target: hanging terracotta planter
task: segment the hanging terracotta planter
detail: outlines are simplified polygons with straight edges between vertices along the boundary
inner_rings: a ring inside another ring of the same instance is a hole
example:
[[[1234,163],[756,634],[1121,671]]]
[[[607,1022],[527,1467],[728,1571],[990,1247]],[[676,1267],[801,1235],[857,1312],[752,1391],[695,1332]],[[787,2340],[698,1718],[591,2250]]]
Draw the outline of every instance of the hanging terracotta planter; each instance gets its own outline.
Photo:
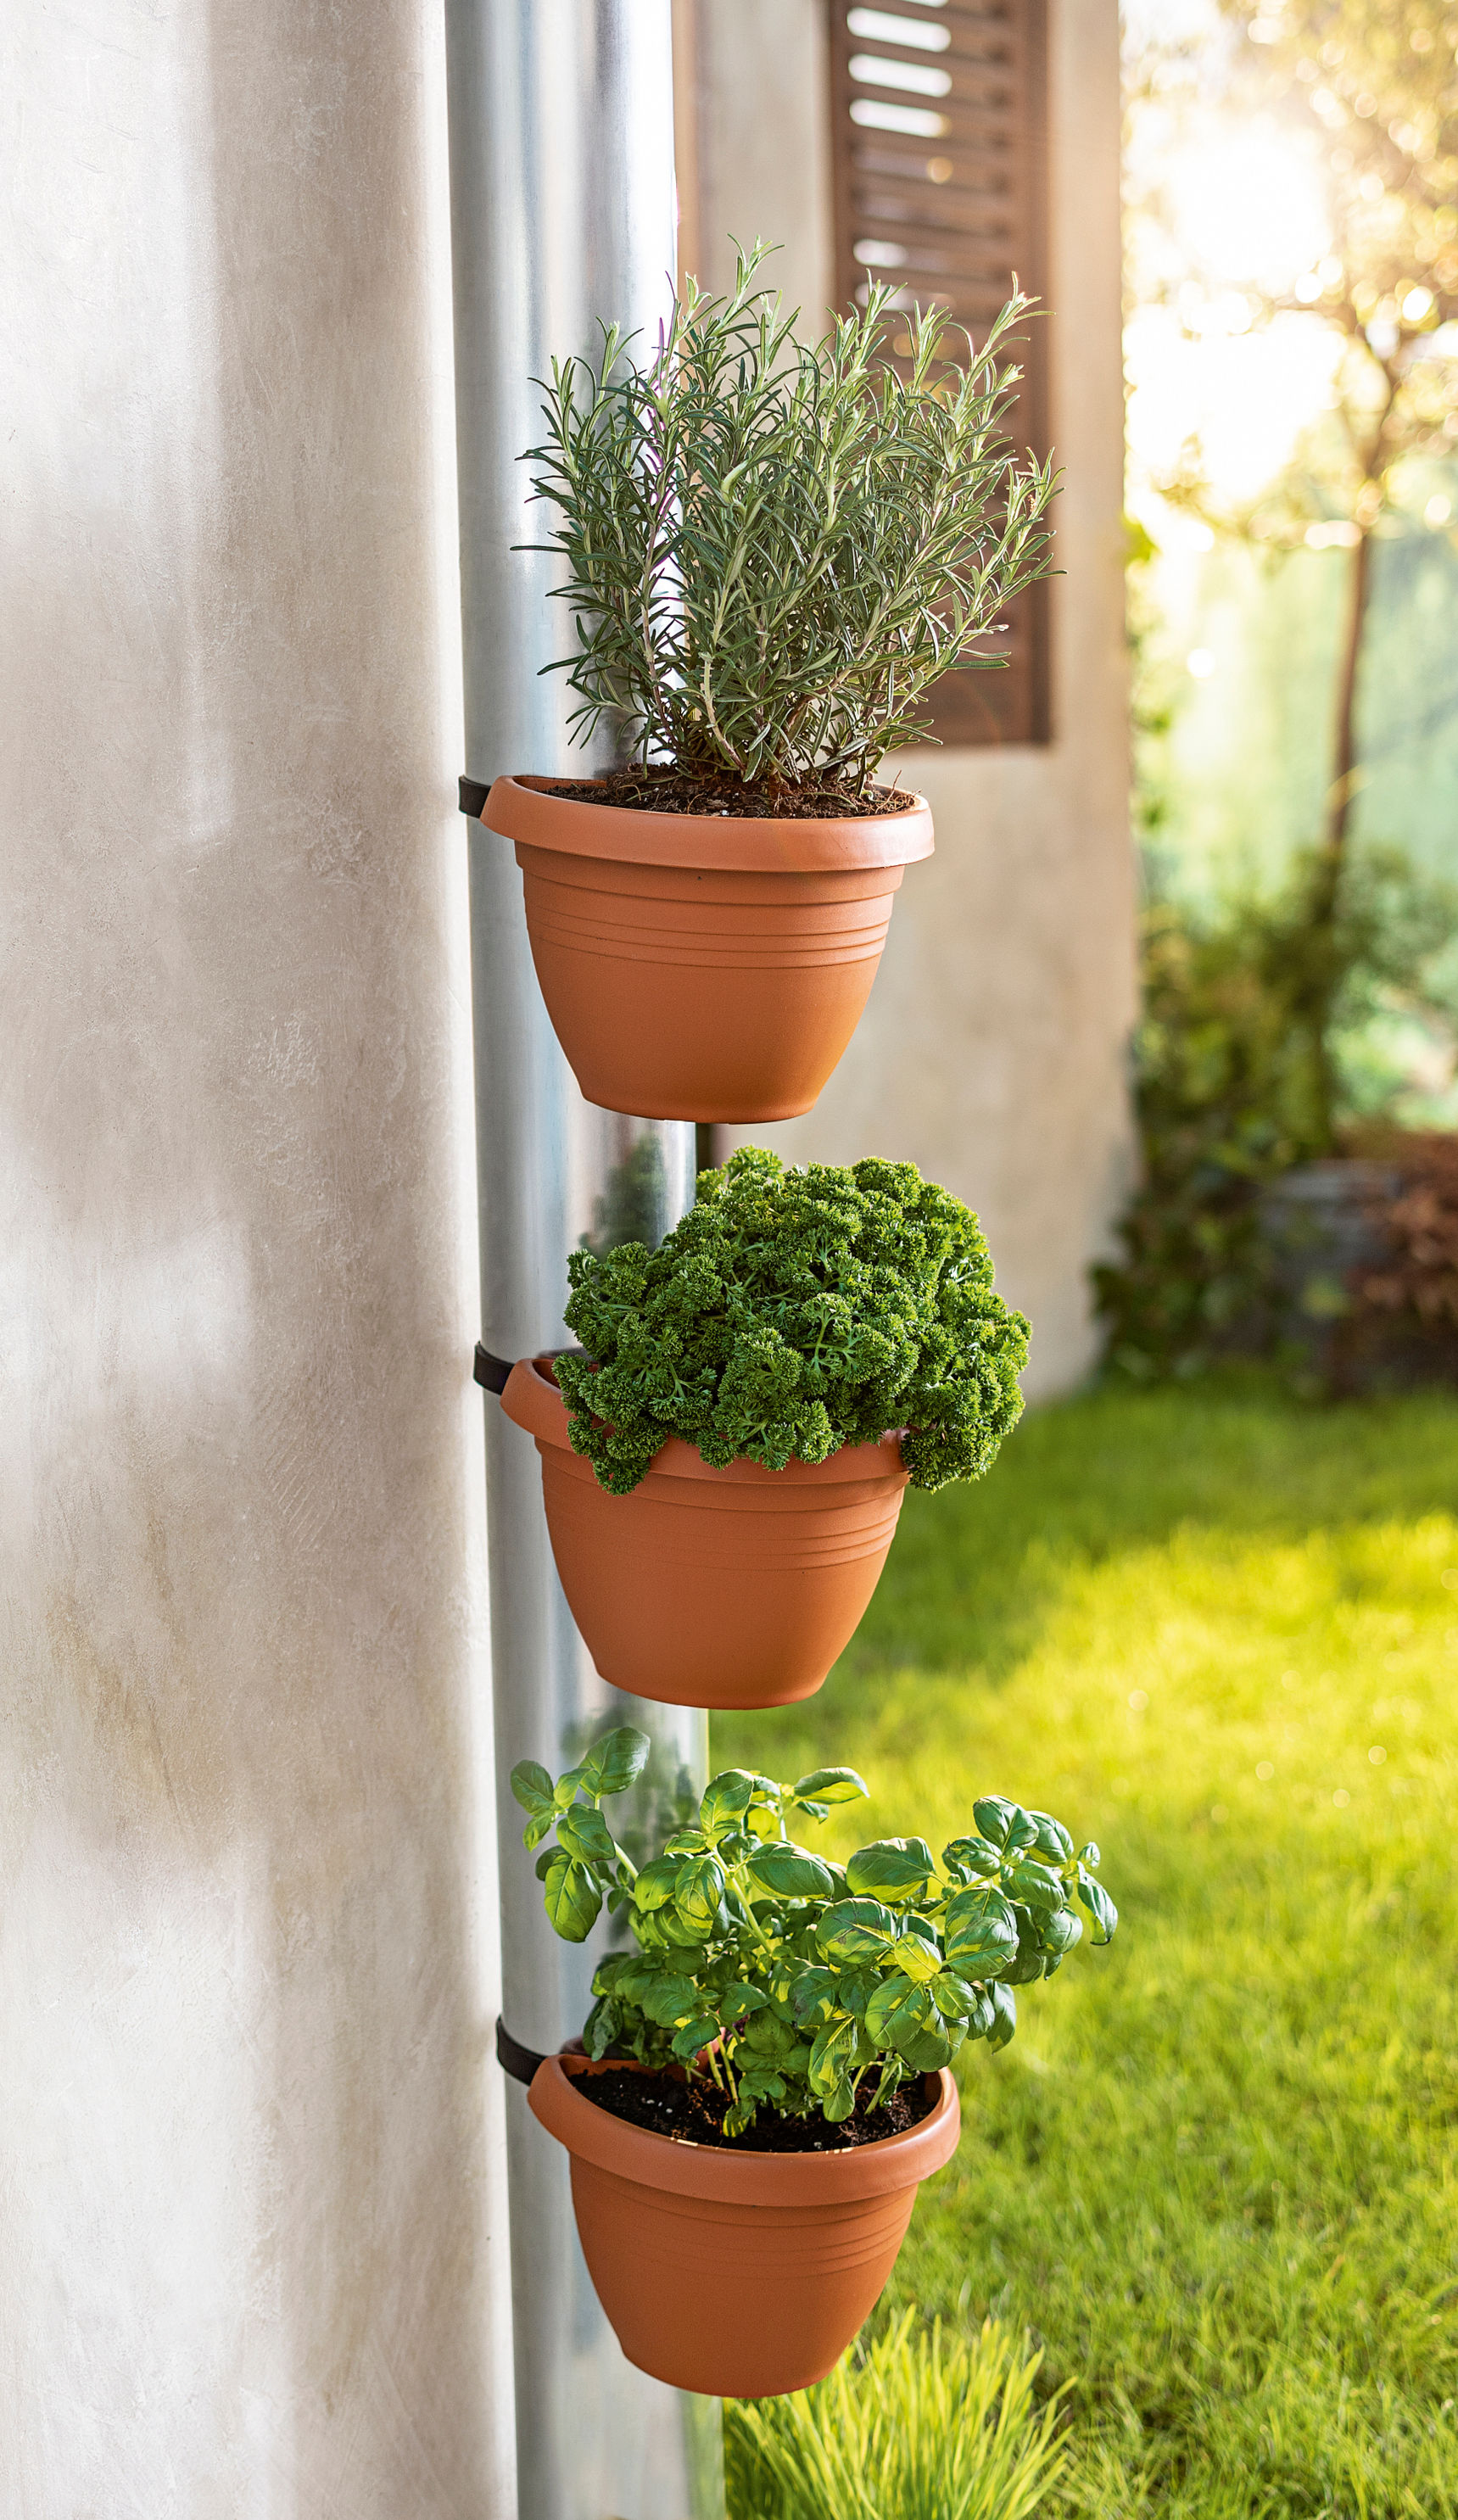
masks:
[[[684,2142],[628,2124],[582,2097],[576,2083],[601,2069],[582,2056],[546,2058],[529,2086],[532,2114],[570,2152],[573,2203],[583,2251],[600,2302],[630,2362],[672,2386],[706,2395],[753,2397],[789,2393],[824,2377],[853,2338],[888,2280],[907,2228],[920,2182],[946,2163],[957,2146],[960,2122],[957,2090],[949,2070],[926,2078],[937,2094],[928,2117],[900,2135],[843,2151],[768,2153]]]
[[[921,798],[906,812],[843,820],[756,818],[644,812],[555,795],[547,779],[503,776],[490,790],[480,819],[517,845],[533,961],[553,1026],[584,1095],[600,1106],[651,1117],[744,1123],[782,1119],[810,1109],[855,1030],[876,974],[903,868],[934,850],[932,813]]]
[[[642,1697],[713,1709],[757,1708],[792,1702],[818,1689],[863,1615],[887,1558],[908,1479],[896,1435],[842,1450],[817,1466],[795,1462],[776,1472],[744,1459],[716,1469],[682,1438],[667,1438],[639,1486],[623,1498],[603,1491],[590,1462],[570,1449],[567,1408],[545,1357],[516,1364],[501,1398],[506,1414],[534,1436],[541,1460],[545,1508],[554,1556],[570,1606],[599,1673],[614,1686]]]

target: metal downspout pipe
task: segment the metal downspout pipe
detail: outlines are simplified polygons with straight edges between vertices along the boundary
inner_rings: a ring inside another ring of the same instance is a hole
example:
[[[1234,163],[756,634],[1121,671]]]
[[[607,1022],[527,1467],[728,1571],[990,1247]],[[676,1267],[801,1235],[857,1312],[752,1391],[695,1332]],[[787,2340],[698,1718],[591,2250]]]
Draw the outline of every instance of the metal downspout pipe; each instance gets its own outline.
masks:
[[[538,670],[571,644],[570,616],[549,597],[548,562],[511,547],[540,538],[519,454],[540,435],[536,387],[554,353],[593,352],[599,322],[657,330],[674,268],[673,112],[669,0],[446,0],[467,762],[461,766],[483,784],[507,770],[579,771],[590,762],[568,746],[565,679]],[[554,1040],[531,968],[519,877],[509,843],[469,822],[483,1345],[504,1359],[565,1344],[566,1253],[628,1207],[656,1238],[686,1209],[695,1192],[692,1127],[619,1117],[585,1103]],[[575,2235],[566,2153],[530,2118],[523,2089],[508,2087],[508,2152],[521,2520],[721,2520],[722,2472],[717,2403],[681,2397],[628,2365],[597,2304]],[[620,1697],[598,1679],[568,1611],[549,1552],[534,1445],[485,1399],[504,2021],[519,2043],[548,2052],[580,2028],[603,1937],[572,1950],[551,1932],[506,1779],[522,1756],[560,1770],[614,1723],[636,1722],[658,1744],[648,1788],[660,1801],[706,1780],[706,1717]]]

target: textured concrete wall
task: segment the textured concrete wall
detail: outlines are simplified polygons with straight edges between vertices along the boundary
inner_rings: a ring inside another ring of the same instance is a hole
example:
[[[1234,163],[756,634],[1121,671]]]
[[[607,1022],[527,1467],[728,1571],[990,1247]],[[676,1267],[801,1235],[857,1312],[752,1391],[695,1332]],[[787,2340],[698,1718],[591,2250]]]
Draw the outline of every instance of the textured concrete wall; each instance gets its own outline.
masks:
[[[0,1074],[0,2510],[8,2520],[481,2520],[512,2505],[497,2078],[484,2053],[495,1979],[479,1408],[466,1378],[477,1306],[463,844],[450,783],[461,753],[440,13],[426,0],[19,0],[0,32],[8,153],[6,565],[0,585],[5,887]]]
[[[937,854],[906,877],[868,1014],[815,1111],[797,1123],[749,1133],[797,1160],[848,1161],[865,1152],[910,1157],[980,1210],[1005,1290],[1034,1321],[1030,1395],[1066,1390],[1086,1372],[1096,1351],[1086,1274],[1124,1196],[1133,1162],[1123,1055],[1134,1007],[1133,869],[1127,819],[1127,727],[1122,589],[1122,407],[1118,187],[1119,107],[1116,0],[1054,0],[1051,8],[1053,438],[1067,479],[1057,507],[1059,578],[1053,588],[1054,742],[1043,748],[920,750],[903,758],[899,775],[929,795],[936,820]],[[809,310],[832,291],[822,0],[699,0],[702,262],[722,286],[728,231],[784,238],[783,284]]]

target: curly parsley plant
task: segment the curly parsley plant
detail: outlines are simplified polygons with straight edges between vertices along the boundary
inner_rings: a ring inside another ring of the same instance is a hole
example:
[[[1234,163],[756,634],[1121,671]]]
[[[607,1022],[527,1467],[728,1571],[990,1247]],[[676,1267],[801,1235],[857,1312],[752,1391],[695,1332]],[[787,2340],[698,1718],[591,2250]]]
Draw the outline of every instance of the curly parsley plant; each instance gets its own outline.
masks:
[[[567,1941],[584,1941],[604,1907],[625,1918],[636,1947],[599,1964],[584,2043],[594,2059],[613,2053],[711,2078],[730,2098],[725,2133],[743,2135],[761,2104],[792,2118],[820,2109],[832,2124],[851,2116],[863,2078],[876,2068],[872,2106],[883,2104],[904,2080],[946,2065],[969,2038],[1004,2047],[1016,2030],[1015,1986],[1053,1975],[1082,1934],[1081,1905],[1099,1944],[1113,1938],[1118,1913],[1097,1877],[1098,1847],[1078,1849],[1060,1821],[992,1794],[974,1802],[975,1832],[950,1840],[937,1860],[921,1837],[876,1841],[837,1865],[795,1843],[790,1821],[819,1821],[868,1790],[851,1769],[820,1769],[788,1785],[741,1769],[721,1772],[704,1791],[695,1824],[679,1829],[640,1871],[612,1835],[600,1806],[642,1773],[652,1746],[641,1732],[616,1729],[559,1779],[529,1760],[513,1770],[512,1788],[528,1816],[524,1841],[530,1850],[556,1832],[536,1862],[552,1925]]]
[[[1048,569],[1047,509],[1056,483],[1050,465],[1017,461],[1004,435],[1020,373],[1004,356],[1029,302],[1016,295],[977,346],[949,327],[944,309],[897,313],[884,285],[817,345],[798,342],[778,299],[757,285],[764,245],[740,254],[734,291],[714,298],[689,281],[650,359],[635,366],[616,327],[606,333],[600,362],[554,361],[543,410],[548,435],[529,455],[533,493],[561,518],[545,549],[563,564],[555,591],[576,614],[577,652],[556,662],[579,698],[570,724],[583,741],[606,717],[642,760],[673,764],[679,772],[788,786],[840,778],[860,790],[888,748],[928,738],[923,698],[948,667],[1006,663],[983,649],[1013,596]],[[888,342],[904,334],[909,353],[893,365]]]
[[[1028,1324],[993,1291],[991,1259],[975,1216],[946,1191],[924,1181],[914,1164],[866,1159],[850,1167],[789,1168],[765,1149],[741,1148],[722,1169],[700,1175],[698,1202],[654,1253],[638,1242],[571,1254],[567,1321],[587,1353],[557,1359],[555,1373],[569,1407],[572,1447],[591,1461],[602,1487],[620,1496],[636,1486],[668,1434],[684,1436],[716,1467],[742,1456],[771,1468],[822,1462],[837,1450],[902,1428],[901,1454],[914,1485],[929,1489],[982,1474],[1023,1409],[1018,1377],[1027,1358]]]

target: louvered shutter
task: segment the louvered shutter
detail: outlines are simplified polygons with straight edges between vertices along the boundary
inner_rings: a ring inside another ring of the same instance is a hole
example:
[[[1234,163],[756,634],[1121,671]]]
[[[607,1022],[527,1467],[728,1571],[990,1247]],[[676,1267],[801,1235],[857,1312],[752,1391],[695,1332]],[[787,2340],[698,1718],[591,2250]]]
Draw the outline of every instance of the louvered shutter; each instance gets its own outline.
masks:
[[[889,0],[880,8],[830,0],[838,302],[847,307],[865,299],[869,276],[893,284],[903,304],[940,302],[977,337],[1007,298],[1014,271],[1025,292],[1046,300],[1047,0]],[[1041,742],[1049,739],[1048,594],[1038,585],[1009,608],[1006,636],[987,645],[1011,659],[1003,671],[963,670],[942,678],[932,695],[934,733],[946,743]],[[1010,434],[1041,453],[1047,449],[1049,316],[1032,320],[1016,355],[1025,374]]]

